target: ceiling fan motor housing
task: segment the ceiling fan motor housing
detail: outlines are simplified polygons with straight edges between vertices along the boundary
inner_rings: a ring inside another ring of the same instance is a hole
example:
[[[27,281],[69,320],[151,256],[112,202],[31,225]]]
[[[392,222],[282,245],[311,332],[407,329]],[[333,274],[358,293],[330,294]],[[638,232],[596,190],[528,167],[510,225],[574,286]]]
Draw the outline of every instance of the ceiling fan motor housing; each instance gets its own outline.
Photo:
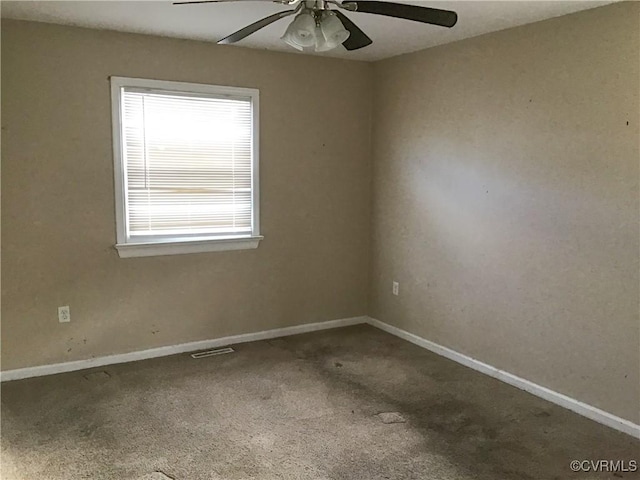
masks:
[[[320,10],[324,10],[328,9],[327,2],[324,0],[304,0],[305,6],[308,9],[316,11]]]

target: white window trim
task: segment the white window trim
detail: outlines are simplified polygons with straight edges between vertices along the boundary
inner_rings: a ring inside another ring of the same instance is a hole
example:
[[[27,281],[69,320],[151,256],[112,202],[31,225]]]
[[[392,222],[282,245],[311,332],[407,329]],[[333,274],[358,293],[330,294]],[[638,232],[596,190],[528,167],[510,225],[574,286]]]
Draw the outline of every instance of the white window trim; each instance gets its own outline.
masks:
[[[230,250],[255,249],[263,238],[260,234],[259,211],[259,93],[257,89],[144,79],[111,76],[112,119],[114,162],[116,224],[117,242],[115,246],[121,258],[196,253]],[[253,149],[252,162],[252,230],[249,235],[243,236],[177,237],[139,241],[127,237],[127,206],[125,201],[126,175],[123,163],[122,141],[121,137],[122,111],[121,90],[124,86],[150,90],[171,91],[217,96],[251,98],[252,108],[252,145]]]

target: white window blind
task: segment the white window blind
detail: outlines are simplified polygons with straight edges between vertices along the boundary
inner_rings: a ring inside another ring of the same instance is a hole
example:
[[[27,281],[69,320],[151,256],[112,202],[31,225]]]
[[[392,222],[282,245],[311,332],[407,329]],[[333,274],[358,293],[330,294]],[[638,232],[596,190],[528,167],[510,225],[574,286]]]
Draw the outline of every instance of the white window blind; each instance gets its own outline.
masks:
[[[253,147],[252,98],[248,98],[158,91],[124,86],[121,91],[121,135],[125,190],[127,237],[138,240],[145,237],[224,236],[251,235],[253,224]]]

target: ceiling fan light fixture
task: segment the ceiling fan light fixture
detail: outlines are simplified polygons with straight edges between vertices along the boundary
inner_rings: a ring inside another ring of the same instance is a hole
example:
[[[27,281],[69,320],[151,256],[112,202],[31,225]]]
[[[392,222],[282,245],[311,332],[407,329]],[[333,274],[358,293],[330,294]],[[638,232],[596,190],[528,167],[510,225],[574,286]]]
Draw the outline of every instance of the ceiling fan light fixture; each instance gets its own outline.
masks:
[[[336,48],[349,38],[350,32],[344,28],[344,26],[338,17],[332,12],[327,10],[323,12],[320,24],[320,32],[322,36],[321,49],[316,48],[316,51],[327,51]]]
[[[332,47],[328,46],[323,35],[322,31],[320,26],[316,26],[315,36],[316,42],[313,50],[316,52],[322,52],[330,50]]]
[[[315,35],[316,23],[312,14],[307,11],[303,11],[295,17],[293,21],[288,27],[281,39],[291,46],[301,51],[305,48],[312,47],[316,44],[316,33]]]

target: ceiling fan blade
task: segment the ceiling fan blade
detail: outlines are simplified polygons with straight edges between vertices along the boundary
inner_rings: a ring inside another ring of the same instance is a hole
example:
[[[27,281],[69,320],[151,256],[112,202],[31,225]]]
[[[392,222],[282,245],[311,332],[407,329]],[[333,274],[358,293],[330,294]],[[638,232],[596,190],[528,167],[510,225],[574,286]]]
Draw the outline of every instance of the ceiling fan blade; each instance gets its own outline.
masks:
[[[349,37],[343,42],[343,46],[350,51],[362,48],[368,46],[373,42],[363,31],[341,12],[337,10],[332,10],[338,17],[341,21],[345,29],[349,31],[350,33]]]
[[[275,3],[280,3],[279,1],[273,0],[189,0],[187,1],[176,1],[171,4],[176,5],[194,4],[213,3],[232,2],[237,1],[275,1]]]
[[[411,5],[388,2],[361,0],[348,0],[342,2],[342,5],[348,8],[354,8],[356,12],[361,12],[382,15],[411,20],[424,23],[442,26],[451,28],[457,23],[457,14],[451,11]]]
[[[241,29],[222,39],[217,42],[219,44],[231,44],[239,41],[261,29],[280,19],[293,14],[296,13],[297,9],[280,12],[271,15]]]

